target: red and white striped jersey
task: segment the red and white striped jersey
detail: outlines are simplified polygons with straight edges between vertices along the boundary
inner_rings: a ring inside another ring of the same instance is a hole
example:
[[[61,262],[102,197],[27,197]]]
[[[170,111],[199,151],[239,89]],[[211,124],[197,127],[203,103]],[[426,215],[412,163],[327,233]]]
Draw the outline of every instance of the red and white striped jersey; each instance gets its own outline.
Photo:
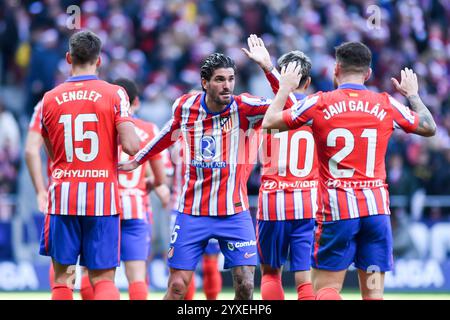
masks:
[[[146,173],[151,169],[148,161],[130,172],[120,172],[118,177],[119,187],[119,192],[123,211],[121,215],[121,220],[136,219],[143,219],[148,221],[151,217],[151,210],[150,199],[146,187]],[[135,126],[135,130],[140,140],[140,146],[143,147],[155,137],[159,134],[159,130],[155,124],[134,118]],[[119,145],[120,159],[121,162],[132,159],[129,155],[122,151],[121,147]],[[150,160],[163,159],[163,152],[152,157]]]
[[[49,188],[48,205],[46,213],[60,215],[95,216],[106,216],[119,214],[121,210],[118,193],[117,176],[118,151],[116,126],[125,121],[133,121],[128,114],[129,105],[128,96],[123,88],[100,80],[95,76],[91,75],[70,77],[67,81],[44,95],[42,111],[42,135],[53,161],[52,172],[52,183]]]
[[[35,105],[34,109],[29,125],[28,130],[29,132],[33,132],[37,133],[41,136],[41,124],[42,104],[42,100],[41,100]],[[47,157],[47,172],[48,184],[50,184],[51,176],[51,165],[52,165],[50,157]]]
[[[254,163],[250,163],[253,150],[257,150],[257,144],[251,142],[256,135],[253,129],[260,125],[265,112],[272,101],[245,94],[233,96],[232,101],[221,113],[211,113],[206,106],[204,93],[194,93],[185,95],[176,100],[173,106],[173,117],[162,130],[160,135],[139,152],[135,159],[141,164],[150,157],[169,147],[181,137],[184,150],[184,172],[181,192],[176,210],[185,214],[207,216],[221,216],[232,215],[249,209],[247,193],[247,180]]]
[[[260,151],[260,160],[262,165],[261,182],[257,219],[267,221],[279,221],[315,218],[317,209],[318,185],[318,169],[314,138],[312,134],[312,129],[308,126],[303,126],[298,129],[270,134],[263,133],[263,139]],[[270,73],[265,73],[275,94],[278,90],[280,73],[274,68]],[[287,108],[292,107],[293,104],[307,96],[299,94],[289,98],[286,104]]]
[[[183,162],[184,157],[183,154],[183,144],[180,138],[173,146],[170,151],[171,159],[173,166],[174,170],[172,178],[171,206],[172,210],[178,211],[179,196],[180,196],[182,188],[182,183],[184,172],[184,168],[185,166]]]
[[[321,202],[317,218],[324,221],[331,221],[356,218],[382,214],[390,214],[385,167],[385,156],[389,138],[395,128],[401,128],[406,132],[412,132],[418,127],[418,115],[386,93],[378,93],[367,90],[365,86],[354,84],[343,84],[336,90],[324,93],[320,92],[310,96],[295,105],[291,109],[283,111],[283,119],[289,128],[295,129],[307,122],[312,121],[312,128],[317,150],[319,165]]]

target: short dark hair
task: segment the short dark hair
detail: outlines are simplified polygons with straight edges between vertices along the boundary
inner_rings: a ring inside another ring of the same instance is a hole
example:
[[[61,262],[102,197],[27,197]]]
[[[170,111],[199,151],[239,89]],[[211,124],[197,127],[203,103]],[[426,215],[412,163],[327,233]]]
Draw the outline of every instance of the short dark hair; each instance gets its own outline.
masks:
[[[299,87],[305,84],[305,83],[310,76],[311,66],[312,66],[310,58],[304,53],[303,52],[298,50],[294,50],[284,54],[277,61],[280,68],[286,66],[291,62],[297,62],[301,67],[301,71],[302,77],[299,83]]]
[[[96,34],[92,32],[87,30],[83,30],[73,34],[69,40],[69,52],[72,59],[72,63],[77,65],[94,64],[100,54],[102,44],[100,38]]]
[[[223,68],[232,68],[236,73],[236,67],[235,62],[231,58],[220,53],[213,53],[207,57],[204,61],[201,66],[200,74],[202,79],[209,81],[211,79],[212,75],[216,69]]]
[[[355,73],[359,73],[366,72],[370,68],[372,57],[371,51],[367,46],[360,42],[347,42],[340,45],[335,48],[336,52],[336,60],[341,66],[344,72]]]
[[[118,78],[120,79],[116,79],[113,83],[124,88],[129,98],[130,105],[131,104],[132,104],[138,95],[138,90],[137,86],[135,82],[129,79],[125,78]]]

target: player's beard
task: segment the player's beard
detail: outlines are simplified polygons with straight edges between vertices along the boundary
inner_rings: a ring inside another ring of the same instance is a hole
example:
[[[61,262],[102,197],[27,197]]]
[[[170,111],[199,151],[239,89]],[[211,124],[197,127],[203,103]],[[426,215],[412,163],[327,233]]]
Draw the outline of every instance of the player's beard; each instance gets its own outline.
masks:
[[[224,106],[226,106],[231,102],[232,92],[231,91],[225,93],[230,94],[229,95],[229,98],[223,98],[222,94],[224,94],[225,92],[217,93],[219,94],[215,95],[214,100],[215,103]]]

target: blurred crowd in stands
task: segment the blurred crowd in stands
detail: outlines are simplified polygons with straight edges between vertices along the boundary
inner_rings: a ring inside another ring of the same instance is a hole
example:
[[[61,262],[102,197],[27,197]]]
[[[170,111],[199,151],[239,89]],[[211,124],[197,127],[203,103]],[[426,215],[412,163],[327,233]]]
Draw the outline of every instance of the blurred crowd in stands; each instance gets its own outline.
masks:
[[[390,78],[399,77],[401,68],[411,66],[420,78],[420,93],[425,103],[431,110],[438,125],[437,136],[427,139],[395,132],[388,151],[387,170],[390,195],[407,195],[407,206],[398,212],[400,223],[402,215],[420,206],[414,219],[446,220],[450,217],[449,207],[420,208],[421,199],[426,195],[450,195],[450,28],[450,0],[401,0],[397,1],[339,0],[258,0],[229,0],[225,1],[203,0],[104,0],[91,1],[45,0],[38,1],[0,0],[0,193],[16,193],[15,176],[18,172],[26,126],[35,105],[45,92],[67,78],[69,68],[64,59],[69,36],[75,31],[67,27],[73,11],[66,12],[69,6],[76,5],[81,9],[80,26],[96,32],[103,41],[102,65],[99,76],[107,81],[126,76],[135,80],[140,87],[143,104],[139,116],[161,125],[170,118],[171,105],[178,96],[200,85],[199,66],[203,58],[215,51],[226,53],[236,61],[238,72],[236,93],[247,92],[257,95],[272,97],[272,93],[262,73],[241,51],[249,34],[253,33],[262,37],[274,60],[285,52],[296,49],[304,51],[312,60],[312,85],[309,92],[333,89],[334,47],[344,41],[362,41],[371,48],[373,55],[373,75],[367,84],[371,88],[389,92],[402,102],[407,102],[394,91]],[[249,181],[250,193],[256,194],[260,179],[255,173]],[[15,99],[5,99],[11,89],[22,103],[14,107]]]

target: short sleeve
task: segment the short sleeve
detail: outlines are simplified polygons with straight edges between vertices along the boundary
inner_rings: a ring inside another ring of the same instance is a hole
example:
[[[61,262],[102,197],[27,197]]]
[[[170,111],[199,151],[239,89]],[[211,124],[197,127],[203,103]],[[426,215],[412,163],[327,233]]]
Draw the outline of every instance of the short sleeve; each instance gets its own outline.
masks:
[[[388,95],[389,103],[393,110],[393,119],[394,123],[393,124],[394,128],[400,128],[407,133],[415,132],[418,126],[419,120],[418,114],[413,111],[409,108],[401,103],[390,95]]]
[[[316,95],[309,96],[299,101],[295,104],[289,109],[284,110],[282,116],[283,120],[290,129],[296,129],[300,127],[308,122],[313,118],[316,108],[313,108],[319,104],[320,94],[314,94]]]

